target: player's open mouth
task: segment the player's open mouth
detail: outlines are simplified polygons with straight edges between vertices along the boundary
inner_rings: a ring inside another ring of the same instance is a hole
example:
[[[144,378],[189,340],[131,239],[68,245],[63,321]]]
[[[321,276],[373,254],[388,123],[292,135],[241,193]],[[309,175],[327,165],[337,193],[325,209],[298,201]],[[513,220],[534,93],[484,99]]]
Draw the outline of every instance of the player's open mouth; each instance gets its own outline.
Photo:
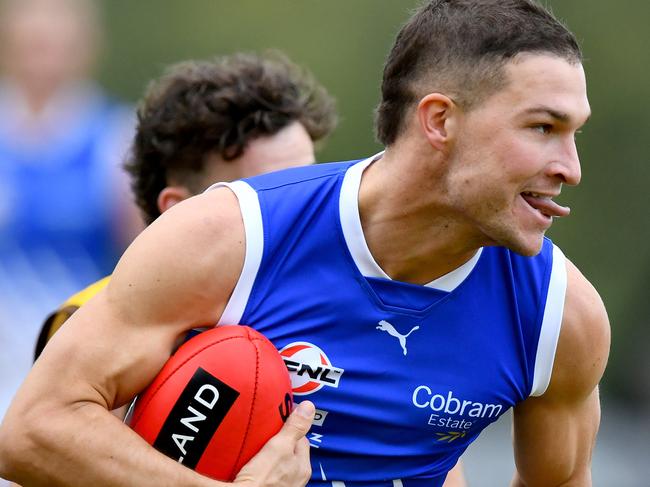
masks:
[[[556,203],[552,200],[553,195],[547,195],[528,191],[520,193],[522,197],[527,204],[547,218],[560,217],[568,216],[570,212],[570,208],[561,206]]]

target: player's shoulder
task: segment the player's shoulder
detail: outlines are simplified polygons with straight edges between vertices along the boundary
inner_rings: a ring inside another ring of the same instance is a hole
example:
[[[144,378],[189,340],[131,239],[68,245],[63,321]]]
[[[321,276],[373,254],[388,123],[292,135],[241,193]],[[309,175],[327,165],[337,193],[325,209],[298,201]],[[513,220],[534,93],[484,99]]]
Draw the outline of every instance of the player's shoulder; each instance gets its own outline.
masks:
[[[239,275],[244,257],[245,241],[244,225],[237,197],[228,187],[217,187],[212,190],[193,196],[174,205],[162,214],[138,235],[127,249],[118,264],[108,289],[110,295],[118,290],[121,296],[128,296],[131,282],[140,282],[145,286],[147,279],[158,279],[160,283],[182,282],[185,289],[196,292],[203,287],[206,292],[221,287],[228,290],[232,281]]]
[[[205,236],[212,237],[214,232],[229,233],[240,223],[239,206],[237,198],[233,191],[226,185],[215,185],[204,192],[186,199],[174,205],[158,217],[142,234],[153,233],[159,234],[164,232],[183,235],[183,241],[188,242],[197,237]]]
[[[584,350],[593,356],[600,353],[607,353],[609,349],[610,328],[608,316],[603,302],[598,292],[589,281],[571,261],[567,259],[567,287],[563,320],[562,326],[566,333],[564,338],[577,349]]]
[[[262,191],[290,185],[340,176],[344,174],[350,166],[360,161],[358,160],[350,160],[352,161],[320,163],[306,166],[301,166],[255,176],[244,180],[257,191]]]
[[[610,339],[610,328],[609,321],[603,301],[594,287],[573,263],[566,259],[567,283],[565,302],[554,367],[548,392],[552,395],[554,391],[561,395],[588,395],[597,385],[603,374],[609,353]]]

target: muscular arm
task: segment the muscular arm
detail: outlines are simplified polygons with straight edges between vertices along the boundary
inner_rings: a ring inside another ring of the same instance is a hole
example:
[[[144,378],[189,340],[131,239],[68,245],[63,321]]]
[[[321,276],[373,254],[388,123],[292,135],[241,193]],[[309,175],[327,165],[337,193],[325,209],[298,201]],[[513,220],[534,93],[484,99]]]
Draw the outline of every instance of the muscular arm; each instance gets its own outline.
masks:
[[[517,472],[513,481],[513,487],[591,486],[590,462],[600,419],[600,409],[597,385],[603,374],[608,355],[610,338],[609,325],[605,309],[596,291],[572,264],[567,262],[568,279],[564,315],[550,384],[546,392],[540,397],[531,397],[516,407],[514,411],[514,437]]]
[[[223,485],[200,475],[157,452],[108,411],[128,401],[149,383],[167,360],[178,337],[191,328],[214,323],[220,315],[240,273],[244,254],[244,231],[235,196],[225,188],[188,200],[167,212],[134,242],[118,265],[110,284],[72,316],[66,326],[53,338],[16,396],[0,430],[0,474],[24,485],[109,486],[208,486]],[[307,456],[298,439],[307,430],[310,419],[294,414],[282,432],[287,442],[275,441],[269,447],[272,453],[256,461],[257,468],[246,470],[245,483],[267,485],[255,476],[261,472],[264,481],[278,475],[272,459],[279,456],[295,470],[294,446],[304,462]],[[280,485],[298,485],[289,471]],[[305,481],[305,467],[299,475]]]

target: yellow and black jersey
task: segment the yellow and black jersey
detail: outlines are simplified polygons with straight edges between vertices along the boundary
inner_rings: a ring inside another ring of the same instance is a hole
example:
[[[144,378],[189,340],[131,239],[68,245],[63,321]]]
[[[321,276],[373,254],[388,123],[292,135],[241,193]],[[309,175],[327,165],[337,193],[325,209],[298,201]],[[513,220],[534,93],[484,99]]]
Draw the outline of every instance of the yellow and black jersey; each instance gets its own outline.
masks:
[[[107,285],[110,279],[110,275],[94,283],[72,296],[61,305],[56,311],[49,315],[43,324],[35,347],[34,360],[39,357],[47,343],[51,338],[74,312]]]

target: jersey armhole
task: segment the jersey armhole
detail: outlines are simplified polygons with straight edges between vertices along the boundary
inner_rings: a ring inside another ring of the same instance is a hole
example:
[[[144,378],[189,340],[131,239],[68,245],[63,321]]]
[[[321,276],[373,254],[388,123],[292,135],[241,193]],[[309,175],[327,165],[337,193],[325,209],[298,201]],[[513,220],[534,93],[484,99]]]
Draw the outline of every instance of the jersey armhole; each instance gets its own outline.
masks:
[[[546,390],[550,382],[558,340],[561,328],[567,283],[566,258],[560,249],[554,244],[553,248],[552,267],[548,288],[546,303],[542,320],[535,360],[532,389],[529,396],[541,396]]]
[[[250,185],[243,181],[236,181],[231,183],[218,183],[211,186],[207,191],[220,187],[227,187],[234,193],[238,200],[244,225],[245,237],[245,256],[242,271],[235,287],[217,324],[222,325],[233,325],[240,324],[252,290],[262,259],[264,245],[263,224],[260,205],[257,193]]]

